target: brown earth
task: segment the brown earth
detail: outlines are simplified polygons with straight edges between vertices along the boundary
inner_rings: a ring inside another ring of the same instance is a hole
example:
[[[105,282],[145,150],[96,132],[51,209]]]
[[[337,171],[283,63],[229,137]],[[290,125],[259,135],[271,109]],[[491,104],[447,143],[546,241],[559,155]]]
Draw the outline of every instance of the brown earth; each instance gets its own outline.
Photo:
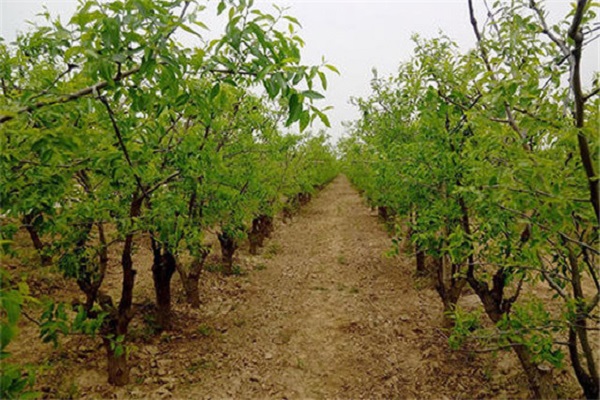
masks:
[[[529,396],[526,383],[513,356],[450,350],[443,329],[441,300],[427,282],[413,277],[413,262],[406,255],[389,255],[391,240],[374,212],[370,211],[345,177],[339,177],[320,193],[288,224],[279,223],[273,237],[257,257],[243,251],[238,260],[243,272],[240,276],[224,277],[217,273],[205,271],[201,283],[203,305],[197,311],[186,306],[179,279],[174,277],[176,327],[171,331],[157,335],[152,331],[151,316],[152,290],[149,253],[141,247],[135,260],[139,273],[135,295],[139,313],[131,328],[132,383],[123,389],[106,385],[105,362],[99,340],[86,337],[70,337],[57,349],[40,345],[32,326],[24,320],[21,344],[15,352],[19,359],[49,366],[40,373],[38,386],[47,397],[106,398],[169,398],[202,399],[239,398],[307,399],[336,398],[424,398],[428,399],[525,398]],[[108,284],[116,285],[120,274],[114,264]],[[64,297],[77,294],[76,288],[66,285],[61,288]],[[478,303],[472,295],[463,301]]]

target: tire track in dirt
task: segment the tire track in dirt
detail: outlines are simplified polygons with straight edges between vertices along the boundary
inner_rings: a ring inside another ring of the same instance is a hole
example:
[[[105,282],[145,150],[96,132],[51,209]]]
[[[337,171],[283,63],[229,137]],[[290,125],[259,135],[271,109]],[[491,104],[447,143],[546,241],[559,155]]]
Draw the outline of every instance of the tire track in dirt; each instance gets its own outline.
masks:
[[[244,290],[236,305],[216,319],[222,333],[209,349],[196,349],[206,357],[207,367],[198,381],[175,389],[173,395],[178,398],[317,398],[473,398],[487,396],[480,366],[460,353],[449,353],[445,338],[440,334],[441,308],[436,293],[428,287],[417,291],[412,266],[405,258],[385,256],[390,249],[390,239],[374,213],[369,210],[345,177],[340,176],[313,199],[290,224],[279,227],[261,255],[250,260],[260,267],[250,273],[242,283]]]

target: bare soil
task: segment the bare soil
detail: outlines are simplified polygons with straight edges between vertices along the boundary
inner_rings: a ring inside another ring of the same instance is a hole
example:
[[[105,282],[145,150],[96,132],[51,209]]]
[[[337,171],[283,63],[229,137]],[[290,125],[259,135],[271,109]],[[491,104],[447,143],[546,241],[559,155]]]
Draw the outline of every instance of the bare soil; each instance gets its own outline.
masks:
[[[525,398],[531,396],[514,356],[449,350],[443,326],[441,300],[426,281],[415,278],[413,262],[407,255],[390,255],[391,241],[376,213],[368,208],[343,175],[335,180],[321,192],[287,225],[279,222],[273,236],[257,256],[252,256],[243,248],[238,258],[241,275],[229,277],[211,271],[217,261],[214,255],[201,279],[202,307],[192,310],[186,303],[178,277],[174,276],[175,326],[172,331],[156,334],[152,329],[152,307],[151,254],[141,245],[135,260],[138,273],[135,292],[138,314],[131,327],[132,384],[122,388],[113,388],[106,383],[105,362],[100,340],[80,336],[66,338],[58,349],[39,343],[33,324],[24,318],[20,342],[12,349],[18,359],[47,367],[40,371],[38,389],[50,398],[179,398],[183,399],[260,398],[284,399],[367,398],[419,398],[428,399]],[[75,286],[62,282],[51,289],[59,292],[64,299],[79,296]],[[107,283],[117,289],[119,276],[118,266],[113,263]],[[467,296],[462,302],[478,304],[475,296]],[[575,393],[568,388],[560,394],[567,398]]]

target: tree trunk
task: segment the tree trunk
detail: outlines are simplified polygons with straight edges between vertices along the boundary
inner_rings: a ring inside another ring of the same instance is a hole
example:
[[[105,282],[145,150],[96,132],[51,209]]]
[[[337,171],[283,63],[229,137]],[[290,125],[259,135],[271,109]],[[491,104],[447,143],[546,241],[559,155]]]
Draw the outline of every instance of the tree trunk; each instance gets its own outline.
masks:
[[[25,227],[28,232],[34,247],[40,257],[41,263],[44,266],[48,266],[52,264],[52,259],[49,255],[45,254],[45,250],[46,246],[42,241],[39,235],[37,230],[34,225],[36,219],[42,215],[38,214],[34,214],[30,213],[23,217],[23,223]]]
[[[426,259],[425,254],[420,245],[416,244],[415,245],[416,269],[416,271],[417,275],[422,276],[428,275],[427,274],[427,272],[425,260]]]
[[[485,311],[495,325],[497,324],[505,314],[509,314],[512,303],[516,300],[516,295],[508,299],[504,297],[505,272],[502,268],[496,272],[493,278],[493,287],[490,289],[487,284],[476,279],[473,273],[473,263],[471,259],[467,275],[468,282],[483,303]],[[527,376],[530,388],[534,393],[535,399],[556,399],[557,397],[553,384],[552,371],[544,371],[539,368],[539,365],[534,362],[528,349],[521,344],[515,343],[509,340],[521,363],[523,369]]]
[[[586,399],[598,399],[600,394],[599,391],[599,381],[597,375],[594,377],[585,370],[577,347],[577,340],[578,336],[576,332],[576,328],[570,327],[569,330],[569,336],[568,345],[571,361],[578,381],[584,392]],[[581,318],[574,322],[575,325],[583,320],[584,325],[585,323],[585,319]]]
[[[599,394],[599,376],[594,351],[589,341],[587,325],[587,319],[591,314],[591,310],[586,304],[586,300],[583,290],[579,261],[576,254],[571,245],[563,239],[563,244],[567,250],[567,255],[570,266],[573,297],[576,301],[576,311],[575,318],[570,322],[569,333],[569,353],[576,376],[584,392],[586,398],[597,399]],[[581,346],[581,354],[578,349],[578,341]],[[585,359],[585,366],[582,362],[582,358]]]
[[[171,329],[171,280],[173,275],[176,270],[176,261],[173,255],[167,250],[162,250],[157,246],[154,250],[154,259],[152,269],[156,298],[157,313],[156,314],[156,322],[160,329]]]
[[[218,234],[218,239],[220,243],[222,255],[222,259],[223,273],[226,275],[233,275],[233,257],[235,252],[237,248],[237,244],[234,238],[233,238],[226,233],[222,233]]]
[[[300,193],[298,196],[298,198],[300,206],[304,206],[309,203],[312,197],[313,196],[309,193]]]
[[[462,278],[458,278],[454,276],[458,270],[459,266],[451,262],[446,255],[442,259],[436,260],[435,264],[437,275],[436,289],[442,300],[444,308],[444,326],[451,329],[454,325],[454,321],[451,317],[451,313],[453,313],[456,307],[456,305],[462,294],[463,289],[466,283],[466,279]]]
[[[102,308],[110,311],[109,321],[104,322],[109,325],[105,328],[105,332],[111,335],[115,338],[121,336],[125,337],[128,331],[128,326],[133,316],[132,310],[133,298],[133,291],[135,280],[136,271],[133,267],[132,255],[134,234],[131,232],[126,235],[121,259],[121,263],[123,276],[122,280],[121,297],[117,309],[113,306],[109,296],[107,296],[107,301],[100,301]],[[129,383],[129,367],[127,363],[126,351],[117,357],[110,345],[110,340],[105,338],[104,343],[107,353],[107,364],[109,379],[109,383],[118,386],[122,386]],[[129,216],[132,220],[140,216],[142,204],[144,197],[136,194],[130,206]]]
[[[383,222],[387,222],[389,217],[387,207],[383,206],[378,206],[378,214],[380,218],[381,218]]]
[[[204,249],[200,252],[200,256],[194,259],[191,264],[188,271],[184,270],[180,263],[176,264],[186,295],[186,300],[192,307],[197,308],[200,306],[200,300],[198,284],[205,260],[210,252],[208,249]]]
[[[539,369],[539,365],[533,362],[530,353],[524,345],[512,343],[514,351],[515,351],[527,376],[530,388],[533,390],[535,399],[556,399],[557,397],[554,389],[552,372],[551,368],[547,371]]]
[[[103,339],[104,345],[107,352],[107,361],[108,383],[117,386],[126,386],[129,382],[129,368],[127,364],[127,359],[125,350],[121,354],[117,356],[111,346],[111,341],[107,339]]]
[[[266,215],[260,215],[253,219],[252,223],[252,227],[248,235],[250,246],[250,253],[254,255],[258,254],[258,248],[263,246],[265,239],[270,236],[273,226],[272,218]]]

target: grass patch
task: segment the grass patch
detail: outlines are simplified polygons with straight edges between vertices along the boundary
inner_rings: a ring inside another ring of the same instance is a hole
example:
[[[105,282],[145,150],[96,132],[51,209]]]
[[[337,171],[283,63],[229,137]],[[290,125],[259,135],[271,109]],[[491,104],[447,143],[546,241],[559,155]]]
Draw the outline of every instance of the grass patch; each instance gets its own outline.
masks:
[[[221,273],[222,271],[222,266],[219,264],[208,264],[207,266],[206,264],[205,270],[212,273]]]
[[[256,265],[252,268],[256,271],[261,271],[266,269],[267,268],[266,265],[261,263],[261,264]]]
[[[239,265],[234,265],[232,269],[232,275],[237,276],[246,276],[247,274],[247,272]]]
[[[265,249],[264,256],[266,258],[272,258],[274,257],[281,252],[281,245],[278,243],[272,243]]]
[[[214,362],[202,358],[194,361],[191,364],[187,369],[188,372],[193,373],[194,373],[200,370],[204,370],[213,369],[215,366]]]
[[[213,335],[214,333],[214,329],[210,326],[205,324],[201,324],[196,330],[201,336],[205,337],[209,337]]]
[[[337,258],[337,260],[338,264],[343,265],[348,265],[348,262],[344,255],[339,255]]]

